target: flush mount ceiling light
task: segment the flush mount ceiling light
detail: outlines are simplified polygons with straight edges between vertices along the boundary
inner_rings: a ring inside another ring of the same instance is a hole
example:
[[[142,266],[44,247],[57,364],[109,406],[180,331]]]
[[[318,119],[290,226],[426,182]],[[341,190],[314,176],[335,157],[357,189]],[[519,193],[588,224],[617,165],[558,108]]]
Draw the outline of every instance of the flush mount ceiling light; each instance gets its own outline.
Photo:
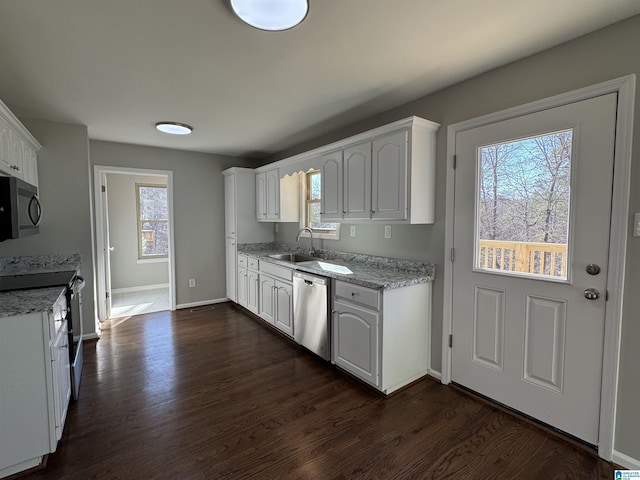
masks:
[[[158,122],[155,126],[157,130],[162,131],[160,132],[176,135],[186,135],[190,134],[194,130],[192,126],[186,124],[175,122]]]
[[[308,10],[308,0],[231,0],[231,6],[237,16],[243,21],[251,26],[262,30],[275,31],[280,31],[289,29],[296,26],[303,21],[307,14]]]

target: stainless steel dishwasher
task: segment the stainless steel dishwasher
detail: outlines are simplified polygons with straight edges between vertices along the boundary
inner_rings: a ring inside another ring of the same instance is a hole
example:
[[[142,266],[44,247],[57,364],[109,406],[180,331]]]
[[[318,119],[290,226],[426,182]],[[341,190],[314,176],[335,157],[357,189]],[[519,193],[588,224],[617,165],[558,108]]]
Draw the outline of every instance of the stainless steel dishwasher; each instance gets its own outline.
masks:
[[[297,342],[319,356],[326,360],[330,360],[330,348],[329,297],[330,278],[295,271],[293,277],[294,338]]]

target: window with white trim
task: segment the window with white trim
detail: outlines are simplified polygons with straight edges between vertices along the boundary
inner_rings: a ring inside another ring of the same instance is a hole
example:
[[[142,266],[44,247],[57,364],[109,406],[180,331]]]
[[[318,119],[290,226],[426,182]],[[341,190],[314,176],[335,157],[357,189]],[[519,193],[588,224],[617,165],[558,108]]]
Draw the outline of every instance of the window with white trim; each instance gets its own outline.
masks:
[[[321,220],[321,194],[322,190],[321,185],[321,171],[313,170],[306,173],[305,178],[303,191],[304,207],[301,211],[301,215],[300,228],[307,227],[312,229],[315,238],[330,239],[339,239],[339,224],[335,223],[323,223]]]
[[[168,254],[169,235],[168,230],[168,212],[167,189],[166,185],[153,185],[136,183],[137,228],[138,236],[138,259],[143,259],[166,258]]]

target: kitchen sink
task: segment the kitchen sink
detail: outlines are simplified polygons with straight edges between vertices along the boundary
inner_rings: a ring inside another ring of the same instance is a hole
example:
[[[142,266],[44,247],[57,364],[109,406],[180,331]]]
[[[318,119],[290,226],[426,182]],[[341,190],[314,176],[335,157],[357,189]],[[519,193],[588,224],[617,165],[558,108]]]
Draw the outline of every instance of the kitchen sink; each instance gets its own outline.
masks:
[[[281,253],[279,254],[275,254],[269,255],[270,258],[293,263],[297,263],[309,261],[315,261],[319,258],[311,256],[297,253]]]

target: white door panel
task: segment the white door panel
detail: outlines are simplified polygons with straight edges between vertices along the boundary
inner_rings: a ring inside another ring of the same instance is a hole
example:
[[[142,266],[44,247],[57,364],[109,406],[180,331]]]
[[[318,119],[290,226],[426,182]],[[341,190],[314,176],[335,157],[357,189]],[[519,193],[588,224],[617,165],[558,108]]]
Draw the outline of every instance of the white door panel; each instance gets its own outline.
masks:
[[[617,95],[611,94],[460,132],[456,136],[455,212],[454,227],[452,380],[593,444],[597,444],[598,436],[609,234]],[[585,267],[593,262],[602,268],[598,275],[588,274]],[[600,298],[591,300],[584,297],[587,288],[599,290]],[[535,208],[526,202],[537,202]]]

